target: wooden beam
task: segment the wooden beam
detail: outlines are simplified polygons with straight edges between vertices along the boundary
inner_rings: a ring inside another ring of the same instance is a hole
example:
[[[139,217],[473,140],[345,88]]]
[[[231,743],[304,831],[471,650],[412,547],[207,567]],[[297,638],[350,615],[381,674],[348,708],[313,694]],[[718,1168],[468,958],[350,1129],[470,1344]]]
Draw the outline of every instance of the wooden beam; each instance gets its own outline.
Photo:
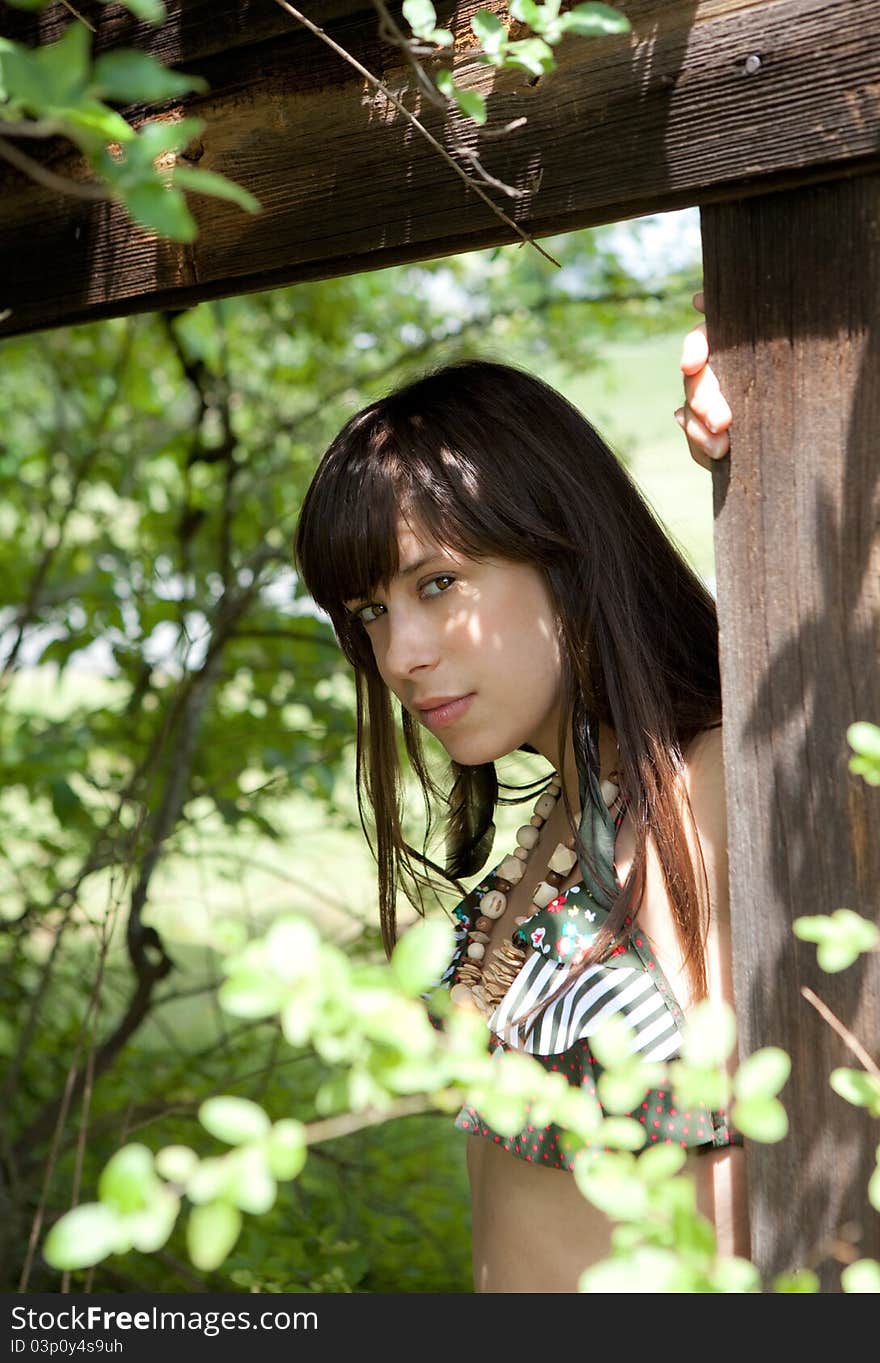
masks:
[[[829,1246],[856,1231],[856,1255],[880,1259],[880,1219],[865,1196],[878,1139],[877,1123],[833,1093],[827,1079],[835,1066],[861,1066],[799,992],[804,984],[816,992],[876,1059],[880,1054],[880,955],[870,955],[840,974],[828,975],[817,967],[815,946],[794,939],[792,919],[848,907],[874,920],[880,904],[880,791],[848,771],[847,725],[858,719],[880,722],[880,467],[876,450],[880,416],[880,177],[868,177],[707,208],[702,215],[708,326],[715,364],[735,415],[731,457],[714,474],[725,754],[729,812],[734,978],[742,1055],[766,1045],[784,1046],[793,1056],[792,1076],[782,1095],[792,1132],[781,1145],[747,1144],[754,1258],[766,1275],[808,1264],[821,1269],[822,1290],[837,1290],[841,1266]]]
[[[210,80],[210,93],[161,114],[172,119],[193,112],[208,122],[199,146],[188,150],[202,168],[219,171],[246,185],[264,204],[257,218],[213,199],[192,198],[201,233],[193,247],[167,244],[131,224],[119,207],[60,198],[7,167],[0,175],[0,313],[8,309],[0,334],[166,306],[451,253],[516,239],[389,104],[318,40],[269,4],[257,14],[227,0],[216,5],[180,4],[163,30],[153,31],[143,45]],[[456,34],[455,69],[459,82],[489,94],[489,132],[525,115],[527,124],[500,138],[422,106],[398,51],[378,41],[375,12],[347,12],[356,0],[321,0],[309,9],[336,37],[420,115],[442,143],[478,153],[487,169],[523,194],[496,200],[534,236],[861,171],[880,160],[880,0],[850,0],[845,10],[827,0],[620,0],[634,27],[631,35],[589,41],[570,37],[558,48],[559,69],[538,81],[524,72],[497,72],[473,62],[469,22],[476,0],[439,7]],[[54,171],[82,178],[85,169],[57,144],[46,156]],[[131,40],[117,12],[106,35],[99,25],[98,47]],[[40,33],[58,18],[40,15]]]

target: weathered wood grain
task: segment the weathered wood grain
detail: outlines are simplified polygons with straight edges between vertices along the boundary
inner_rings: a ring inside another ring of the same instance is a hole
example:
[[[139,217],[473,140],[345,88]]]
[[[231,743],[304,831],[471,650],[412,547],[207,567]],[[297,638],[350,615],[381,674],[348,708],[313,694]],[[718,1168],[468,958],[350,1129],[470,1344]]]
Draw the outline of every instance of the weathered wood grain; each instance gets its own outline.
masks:
[[[880,1218],[866,1201],[878,1124],[834,1094],[827,1079],[834,1066],[861,1066],[799,991],[808,984],[876,1057],[880,1057],[880,954],[869,955],[845,972],[828,976],[816,966],[816,947],[793,938],[792,919],[846,906],[876,921],[880,910],[880,791],[849,772],[846,728],[853,721],[880,717],[880,176],[859,179],[708,208],[702,212],[708,328],[716,368],[735,415],[731,457],[715,471],[715,520],[729,819],[734,971],[742,1055],[765,1045],[783,1045],[793,1056],[792,1076],[782,1095],[792,1132],[782,1145],[748,1144],[754,1258],[767,1273],[822,1262],[823,1291],[838,1287],[840,1266],[821,1245],[849,1224],[859,1229],[858,1256],[880,1257]]]
[[[851,0],[844,14],[834,0],[693,1],[622,0],[634,33],[588,41],[569,38],[559,47],[559,69],[542,79],[477,65],[467,48],[473,1],[450,12],[457,37],[455,68],[459,81],[489,94],[489,131],[525,114],[527,124],[500,138],[422,107],[397,51],[378,41],[373,10],[343,16],[327,26],[420,115],[444,145],[476,151],[492,173],[523,192],[519,200],[497,199],[535,236],[865,169],[880,157],[880,0]],[[516,237],[438,158],[400,115],[313,36],[294,27],[286,34],[220,51],[196,42],[197,29],[179,27],[178,47],[187,67],[208,76],[212,92],[162,116],[194,112],[207,119],[197,163],[240,181],[257,195],[265,210],[255,218],[211,199],[191,198],[201,235],[192,248],[161,243],[130,223],[117,206],[59,199],[10,170],[0,173],[0,311],[10,310],[0,330],[9,333],[134,310],[145,310],[509,241]],[[84,171],[57,146],[48,157],[53,169],[76,176]],[[232,13],[223,5],[218,24],[229,39]],[[750,75],[745,61],[757,55],[761,65]]]

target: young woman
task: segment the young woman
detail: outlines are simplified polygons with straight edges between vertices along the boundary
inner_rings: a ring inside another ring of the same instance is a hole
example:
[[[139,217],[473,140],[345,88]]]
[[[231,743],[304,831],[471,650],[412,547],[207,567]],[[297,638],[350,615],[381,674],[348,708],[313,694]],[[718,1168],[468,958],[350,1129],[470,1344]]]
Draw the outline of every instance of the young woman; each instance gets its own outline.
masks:
[[[726,827],[716,615],[712,598],[669,540],[612,452],[588,422],[557,393],[532,376],[506,366],[477,361],[443,368],[369,405],[350,420],[326,452],[303,503],[295,553],[304,584],[331,620],[356,676],[358,801],[373,812],[383,938],[389,954],[396,939],[395,900],[398,884],[417,905],[428,869],[455,883],[483,871],[483,879],[456,909],[457,947],[446,976],[455,1004],[484,1014],[491,1048],[520,1048],[593,1092],[599,1069],[588,1042],[606,1016],[619,1012],[635,1030],[640,1053],[655,1061],[676,1055],[687,1011],[703,996],[733,1002],[727,905]],[[494,1132],[479,1113],[465,1107],[455,1122],[468,1135],[476,1291],[575,1292],[582,1269],[609,1253],[611,1224],[573,1186],[571,1154],[557,1128],[527,1128],[512,1141]],[[632,1114],[645,1124],[649,1141],[674,1140],[684,1147],[702,1210],[714,1221],[721,1252],[748,1254],[743,1150],[724,1113],[675,1111],[670,1093],[658,1089]],[[701,329],[688,336],[683,357],[686,403],[677,416],[700,463],[725,454],[730,417],[709,366]],[[519,749],[543,755],[550,770],[526,795],[530,805],[512,852],[485,873],[500,790],[494,762]],[[408,847],[401,829],[399,746],[393,700],[399,703],[404,747],[427,799],[443,808],[446,854],[443,868],[424,852]],[[433,734],[451,759],[447,789],[434,784],[422,751],[421,729]]]

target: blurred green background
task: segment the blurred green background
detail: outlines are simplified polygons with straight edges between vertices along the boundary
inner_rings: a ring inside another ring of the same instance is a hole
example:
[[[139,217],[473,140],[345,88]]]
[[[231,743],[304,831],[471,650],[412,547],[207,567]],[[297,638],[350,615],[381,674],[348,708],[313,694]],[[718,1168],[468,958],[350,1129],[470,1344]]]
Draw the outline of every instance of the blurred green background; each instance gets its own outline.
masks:
[[[323,1067],[312,1053],[291,1051],[275,1026],[226,1018],[216,1002],[223,934],[236,922],[257,935],[280,913],[303,912],[357,957],[379,959],[374,871],[355,810],[351,680],[326,624],[309,609],[289,568],[289,542],[303,490],[328,440],[358,406],[427,365],[473,353],[529,366],[571,398],[604,434],[699,573],[714,588],[711,477],[692,462],[672,414],[682,399],[678,364],[682,335],[698,320],[689,300],[701,283],[695,213],[569,235],[549,242],[563,270],[514,247],[9,341],[0,346],[0,510],[3,779],[0,789],[0,1024],[3,1283],[19,1284],[35,1215],[44,1229],[76,1200],[91,1200],[102,1164],[124,1142],[211,1144],[194,1121],[199,1102],[214,1092],[256,1099],[273,1115],[309,1120]],[[267,1216],[250,1218],[231,1259],[212,1276],[194,1272],[178,1230],[159,1254],[118,1256],[73,1282],[90,1290],[471,1291],[464,1143],[445,1115],[403,1118],[314,1148],[304,1172]],[[61,1279],[36,1256],[26,1271],[31,1289],[57,1290]],[[91,1053],[95,1074],[58,1116],[70,1067],[87,1073]],[[521,780],[540,769],[523,756],[499,766],[503,779]],[[498,845],[504,848],[521,815],[515,807],[499,812]],[[409,814],[411,836],[421,843],[417,804]]]

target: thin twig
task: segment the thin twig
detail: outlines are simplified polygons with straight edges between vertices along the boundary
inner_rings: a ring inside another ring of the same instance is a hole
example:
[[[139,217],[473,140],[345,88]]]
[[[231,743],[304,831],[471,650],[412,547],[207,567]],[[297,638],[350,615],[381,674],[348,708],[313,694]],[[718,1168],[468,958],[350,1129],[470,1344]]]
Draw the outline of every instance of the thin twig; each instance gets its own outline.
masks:
[[[16,148],[4,138],[0,137],[0,156],[6,160],[33,180],[54,192],[58,192],[77,198],[90,201],[106,201],[112,197],[110,192],[93,183],[80,183],[58,175],[44,167],[38,162]]]
[[[352,66],[402,114],[428,142],[437,153],[478,197],[490,208],[493,213],[519,236],[523,242],[530,244],[551,263],[561,268],[561,263],[525,232],[501,209],[491,199],[453,159],[425,127],[401,102],[390,90],[349,53],[290,4],[288,0],[275,0],[281,7]]]
[[[436,49],[409,40],[394,20],[383,0],[372,0],[380,17],[379,36],[400,50],[415,73],[420,89],[430,103],[444,110],[455,108],[455,101],[441,92],[425,71],[418,59],[421,55],[431,57],[438,55]],[[522,198],[532,191],[515,188],[491,175],[483,165],[477,152],[460,145],[455,145],[456,154],[470,161],[475,171],[484,182],[513,198]],[[502,127],[494,129],[481,128],[481,136],[486,138],[503,136],[527,123],[527,118],[521,115]]]
[[[71,1199],[71,1209],[78,1207],[80,1193],[86,1146],[94,1078],[94,1049],[93,1038],[90,1038],[86,1064],[86,1080],[83,1093],[82,1114],[78,1136]],[[66,1294],[70,1292],[71,1270],[65,1270],[62,1279],[61,1292]]]
[[[379,36],[400,50],[413,71],[420,89],[428,101],[441,109],[446,110],[451,102],[435,85],[419,62],[416,54],[435,55],[432,48],[415,46],[410,42],[394,20],[383,0],[373,0],[373,5],[380,17]]]
[[[69,10],[72,15],[81,22],[94,33],[96,31],[95,26],[72,5],[69,0],[61,0],[62,5]]]
[[[809,987],[803,986],[801,990],[802,995],[813,1005],[820,1014],[842,1038],[847,1046],[870,1074],[880,1081],[880,1069],[856,1037],[835,1015],[821,999]]]
[[[423,1098],[416,1096],[400,1100],[387,1109],[381,1110],[370,1108],[360,1113],[347,1113],[308,1124],[306,1128],[306,1144],[310,1146],[317,1143],[351,1134],[359,1130],[401,1117],[437,1112],[435,1105]]]
[[[87,1066],[86,1085],[92,1087],[96,1074],[94,1039],[94,1026],[101,1000],[106,962],[115,923],[121,901],[121,892],[117,895],[115,881],[118,872],[114,872],[108,891],[109,909],[100,931],[98,957],[93,981],[66,1078],[63,1095],[58,1105],[51,1146],[38,1204],[33,1217],[19,1289],[20,1293],[27,1291],[37,1246],[45,1216],[51,1181],[59,1157],[64,1129],[71,1104],[81,1087],[79,1067],[83,1049],[87,1047],[86,1054]],[[123,889],[128,877],[127,868],[120,873]],[[84,1123],[88,1107],[84,1105]]]

